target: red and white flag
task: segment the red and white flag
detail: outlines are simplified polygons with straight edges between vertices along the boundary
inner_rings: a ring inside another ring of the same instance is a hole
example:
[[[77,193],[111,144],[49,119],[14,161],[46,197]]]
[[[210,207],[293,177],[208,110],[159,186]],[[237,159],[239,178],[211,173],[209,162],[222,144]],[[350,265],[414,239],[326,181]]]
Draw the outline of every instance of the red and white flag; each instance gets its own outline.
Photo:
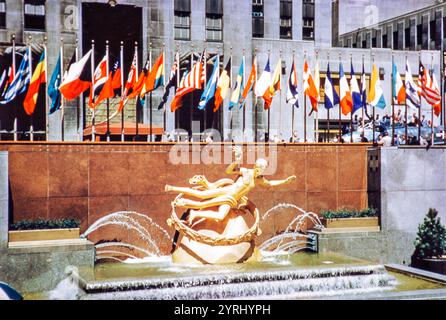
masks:
[[[91,71],[91,64],[89,61],[92,54],[92,50],[90,50],[81,60],[71,65],[59,89],[64,98],[68,100],[72,100],[76,98],[85,91],[91,87],[92,80]]]

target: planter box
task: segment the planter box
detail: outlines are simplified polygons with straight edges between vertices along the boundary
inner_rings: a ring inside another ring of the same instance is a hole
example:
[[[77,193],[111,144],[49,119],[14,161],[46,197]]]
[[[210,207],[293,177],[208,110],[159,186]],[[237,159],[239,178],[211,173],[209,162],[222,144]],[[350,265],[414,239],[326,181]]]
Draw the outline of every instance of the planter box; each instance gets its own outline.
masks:
[[[323,224],[326,228],[361,228],[374,227],[378,227],[379,225],[378,217],[369,217],[365,218],[351,218],[329,219],[324,219],[322,220]]]
[[[446,275],[446,258],[444,257],[441,259],[413,259],[412,263],[412,267],[432,272],[441,274]]]
[[[38,230],[32,230],[10,231],[9,234],[9,242],[37,241],[52,240],[77,239],[80,237],[80,231],[79,227],[74,229],[60,229]]]

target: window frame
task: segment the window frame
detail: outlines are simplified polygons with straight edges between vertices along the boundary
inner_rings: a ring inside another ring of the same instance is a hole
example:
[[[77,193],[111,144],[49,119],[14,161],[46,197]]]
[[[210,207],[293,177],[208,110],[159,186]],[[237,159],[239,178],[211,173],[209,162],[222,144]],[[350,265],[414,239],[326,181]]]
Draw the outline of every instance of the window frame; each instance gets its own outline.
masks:
[[[44,0],[39,0],[44,3],[36,5],[31,3],[29,4],[30,0],[25,0],[23,3],[23,13],[24,25],[24,29],[28,31],[37,31],[42,32],[46,31],[46,12],[47,14],[46,6],[47,2]],[[36,12],[36,8],[43,7],[43,13]],[[32,13],[27,12],[27,8],[34,8],[34,12]]]

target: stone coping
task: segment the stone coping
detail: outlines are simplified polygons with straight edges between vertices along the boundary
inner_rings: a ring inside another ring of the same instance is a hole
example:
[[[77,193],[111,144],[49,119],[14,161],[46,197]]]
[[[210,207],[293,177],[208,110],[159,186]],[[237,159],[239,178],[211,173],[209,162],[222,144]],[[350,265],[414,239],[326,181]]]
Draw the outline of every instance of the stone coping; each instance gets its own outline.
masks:
[[[384,266],[386,267],[385,268],[390,271],[394,271],[400,273],[413,276],[420,278],[429,280],[441,283],[446,285],[446,276],[436,273],[423,270],[402,265],[396,264],[388,264]]]
[[[321,231],[318,231],[312,230],[308,232],[319,235],[330,234],[341,234],[362,233],[369,233],[374,232],[378,233],[382,231],[380,227],[363,227],[361,228],[326,228]]]
[[[8,253],[14,254],[23,253],[30,253],[53,252],[64,252],[69,251],[90,250],[94,250],[94,244],[86,239],[68,239],[66,240],[56,240],[34,241],[13,242],[9,242],[8,247]]]

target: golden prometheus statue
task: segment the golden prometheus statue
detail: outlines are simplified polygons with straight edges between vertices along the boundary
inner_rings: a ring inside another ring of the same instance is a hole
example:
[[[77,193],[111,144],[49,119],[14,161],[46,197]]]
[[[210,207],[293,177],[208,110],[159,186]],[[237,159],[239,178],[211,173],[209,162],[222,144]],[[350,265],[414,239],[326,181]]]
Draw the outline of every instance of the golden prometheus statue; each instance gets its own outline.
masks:
[[[177,187],[166,185],[165,191],[180,193],[172,203],[172,212],[171,217],[167,222],[169,226],[174,227],[177,231],[173,246],[173,262],[179,263],[221,264],[234,263],[242,263],[252,259],[257,260],[262,259],[255,245],[255,238],[261,235],[260,224],[260,214],[254,204],[246,197],[256,186],[273,187],[292,183],[297,178],[293,175],[285,180],[275,181],[269,181],[263,176],[268,164],[265,159],[257,159],[253,169],[249,169],[240,167],[243,157],[241,147],[234,147],[235,161],[226,170],[226,174],[237,175],[237,180],[223,179],[211,184],[204,176],[196,176],[189,180],[191,187]],[[176,211],[179,208],[188,210],[179,218]],[[185,196],[195,198],[191,199],[185,198]],[[253,227],[248,227],[249,223]]]

